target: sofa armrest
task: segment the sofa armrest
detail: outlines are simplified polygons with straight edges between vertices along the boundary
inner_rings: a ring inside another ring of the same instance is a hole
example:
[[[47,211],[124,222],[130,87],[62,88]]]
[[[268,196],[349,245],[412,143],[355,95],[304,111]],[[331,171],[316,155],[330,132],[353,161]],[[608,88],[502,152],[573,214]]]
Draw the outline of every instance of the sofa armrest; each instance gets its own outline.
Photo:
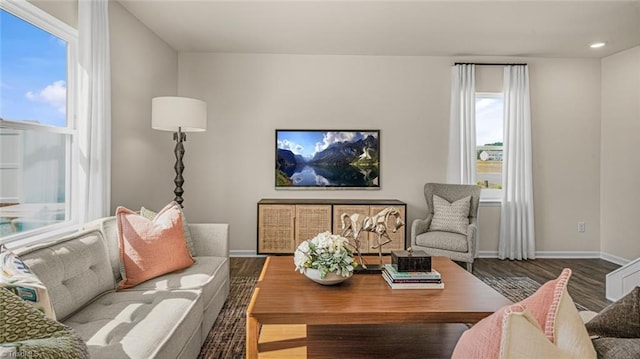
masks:
[[[195,251],[198,256],[210,256],[229,257],[229,224],[209,223],[189,223],[189,228],[195,248]]]

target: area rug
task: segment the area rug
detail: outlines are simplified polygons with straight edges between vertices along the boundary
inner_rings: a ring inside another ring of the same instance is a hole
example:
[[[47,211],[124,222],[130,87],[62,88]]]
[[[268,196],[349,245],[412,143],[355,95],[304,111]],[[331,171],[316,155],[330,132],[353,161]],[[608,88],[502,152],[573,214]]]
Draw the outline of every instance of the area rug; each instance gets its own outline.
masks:
[[[514,302],[518,302],[532,295],[541,285],[529,277],[484,277],[480,279],[485,283],[504,296]],[[577,309],[583,311],[588,309],[580,304],[575,303]]]
[[[257,281],[257,277],[232,277],[231,282],[229,295],[202,347],[199,358],[216,359],[226,359],[245,358],[246,310],[251,298],[252,293]]]
[[[257,281],[257,277],[232,277],[231,282],[230,293],[201,350],[199,359],[232,359],[245,357],[245,351],[246,309]],[[517,302],[534,293],[541,285],[528,277],[486,277],[480,279],[494,289],[513,302]],[[576,304],[579,310],[587,310],[580,305]]]

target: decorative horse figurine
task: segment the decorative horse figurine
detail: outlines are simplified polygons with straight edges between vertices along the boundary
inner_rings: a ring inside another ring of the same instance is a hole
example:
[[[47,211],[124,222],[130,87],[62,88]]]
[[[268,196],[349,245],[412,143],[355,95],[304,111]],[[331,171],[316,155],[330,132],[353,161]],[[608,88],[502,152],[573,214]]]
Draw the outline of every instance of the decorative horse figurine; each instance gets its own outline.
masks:
[[[393,216],[396,219],[391,228],[392,233],[398,232],[396,231],[405,224],[402,219],[398,210],[393,207],[388,207],[371,217],[365,217],[362,228],[363,230],[377,234],[377,244],[371,247],[378,250],[381,265],[383,264],[382,255],[382,246],[392,241],[392,240],[388,234],[389,224],[388,225],[389,218]],[[382,237],[387,239],[383,242],[381,241]]]
[[[363,261],[360,249],[360,243],[359,234],[363,230],[377,234],[377,245],[370,247],[378,250],[381,265],[383,264],[382,255],[382,246],[392,241],[387,232],[389,227],[388,221],[390,217],[394,217],[395,220],[391,228],[392,233],[395,233],[398,229],[404,225],[403,221],[398,210],[393,207],[388,207],[371,217],[367,216],[363,217],[360,213],[352,214],[343,213],[341,216],[342,232],[343,236],[353,238],[360,265],[365,269],[367,269],[366,265]],[[382,236],[387,239],[383,242],[381,240]]]
[[[363,215],[356,213],[350,215],[346,213],[341,214],[342,236],[347,237],[352,237],[355,244],[352,245],[355,249],[358,256],[359,263],[362,268],[367,269],[367,265],[363,262],[362,255],[360,249],[360,241],[359,236],[362,229],[362,224],[363,220],[359,218]]]

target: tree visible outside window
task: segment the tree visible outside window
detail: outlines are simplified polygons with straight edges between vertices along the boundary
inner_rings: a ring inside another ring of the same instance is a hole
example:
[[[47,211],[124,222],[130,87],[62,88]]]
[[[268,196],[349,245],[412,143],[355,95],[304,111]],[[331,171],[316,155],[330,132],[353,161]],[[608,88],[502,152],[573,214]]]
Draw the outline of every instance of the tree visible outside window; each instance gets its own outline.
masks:
[[[27,231],[45,231],[70,222],[72,218],[70,195],[74,162],[73,149],[77,134],[73,117],[75,58],[77,35],[76,31],[28,3],[3,2],[0,11],[0,242],[12,239]]]
[[[485,199],[499,199],[502,186],[503,142],[503,97],[502,93],[477,93],[475,102],[476,110],[475,116],[476,122],[476,174],[477,184],[483,188],[481,196]]]

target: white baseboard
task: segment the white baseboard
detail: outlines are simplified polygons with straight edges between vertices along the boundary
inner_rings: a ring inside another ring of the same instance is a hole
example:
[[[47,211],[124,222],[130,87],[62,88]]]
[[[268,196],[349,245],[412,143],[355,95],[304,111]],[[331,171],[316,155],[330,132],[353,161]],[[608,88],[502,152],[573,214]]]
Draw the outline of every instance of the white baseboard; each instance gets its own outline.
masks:
[[[560,259],[564,258],[569,259],[581,259],[588,258],[586,259],[595,258],[601,258],[601,253],[598,251],[536,251],[536,258],[549,258]]]
[[[601,252],[593,251],[537,251],[535,254],[536,258],[552,258],[563,259],[561,258],[570,259],[597,258],[607,259],[603,257]],[[478,258],[498,258],[498,251],[479,251]]]
[[[496,251],[478,251],[477,258],[498,258],[498,252]]]
[[[608,253],[604,252],[601,252],[601,259],[606,260],[615,264],[623,266],[630,262],[630,260]]]

